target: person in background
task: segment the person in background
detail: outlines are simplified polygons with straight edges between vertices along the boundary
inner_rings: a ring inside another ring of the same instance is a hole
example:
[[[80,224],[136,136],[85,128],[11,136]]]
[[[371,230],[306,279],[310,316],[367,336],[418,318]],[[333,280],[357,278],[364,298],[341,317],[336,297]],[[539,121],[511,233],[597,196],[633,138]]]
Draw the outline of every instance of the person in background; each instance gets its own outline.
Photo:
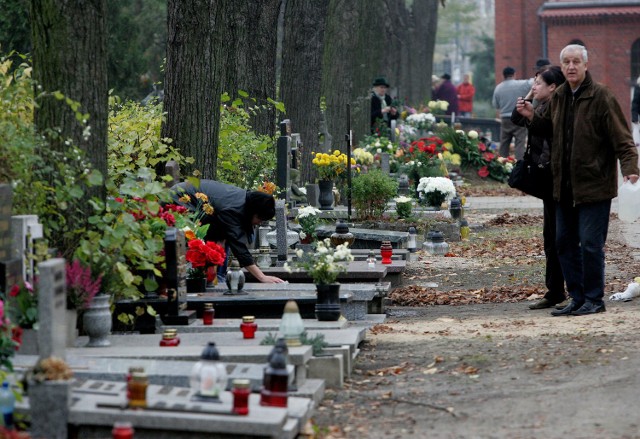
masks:
[[[536,62],[534,69],[535,72],[539,72],[546,67],[551,66],[551,63],[549,59],[545,58],[539,58]]]
[[[370,120],[371,128],[371,133],[375,134],[377,124],[378,124],[381,119],[389,129],[391,125],[391,120],[397,119],[399,116],[398,109],[392,106],[392,98],[387,93],[390,86],[386,79],[383,77],[377,77],[372,84],[373,90],[371,96],[371,116]]]
[[[503,157],[509,157],[511,139],[515,139],[515,156],[516,160],[521,160],[523,156],[526,144],[527,131],[526,128],[514,124],[511,120],[511,116],[516,105],[516,101],[518,97],[526,96],[530,91],[533,81],[527,80],[515,80],[515,68],[507,66],[503,70],[503,74],[504,80],[499,84],[495,88],[492,99],[492,106],[497,109],[497,116],[499,117],[501,125],[499,155]]]
[[[446,101],[450,104],[445,112],[446,115],[450,115],[453,113],[458,114],[458,100],[457,93],[455,85],[451,81],[451,77],[447,72],[441,76],[442,81],[435,91],[434,99],[439,100]]]
[[[536,114],[530,101],[519,98],[516,107],[519,113],[528,119],[529,132],[534,135],[547,137],[552,136],[551,164],[553,179],[553,196],[556,203],[556,244],[563,273],[571,300],[565,308],[551,312],[552,316],[582,316],[604,312],[605,260],[604,246],[607,238],[611,201],[617,194],[617,161],[619,160],[623,179],[634,184],[638,181],[638,155],[626,119],[618,102],[609,88],[594,81],[588,71],[588,54],[584,45],[570,44],[562,49],[560,56],[561,67],[567,81],[557,88],[543,114]]]
[[[633,134],[635,145],[640,148],[640,83],[640,76],[636,79],[636,84],[634,87],[631,109],[633,130]]]
[[[471,117],[473,109],[473,100],[475,93],[475,87],[471,84],[470,79],[471,75],[467,72],[463,77],[463,82],[458,85],[457,88],[458,108],[460,112],[460,116],[465,117]]]
[[[202,193],[208,196],[209,203],[213,208],[213,212],[209,214],[204,214],[201,221],[203,225],[210,224],[204,240],[216,242],[229,248],[241,266],[245,268],[258,281],[264,283],[283,283],[284,281],[277,277],[265,275],[255,263],[247,245],[252,241],[254,227],[265,221],[269,220],[275,216],[275,201],[273,196],[257,191],[250,191],[212,180],[199,180],[198,188],[189,182],[178,183],[170,188],[170,195],[174,201],[192,211],[197,211],[199,203],[196,193]]]
[[[528,141],[532,162],[538,167],[547,171],[548,181],[540,181],[540,187],[548,188],[548,192],[543,199],[543,230],[544,250],[546,259],[545,276],[545,283],[547,291],[542,299],[530,305],[529,309],[541,309],[548,308],[565,301],[565,283],[556,247],[556,225],[555,204],[552,191],[553,182],[550,167],[550,160],[552,145],[552,136],[539,136],[529,133]],[[536,102],[535,110],[536,114],[544,114],[552,95],[559,86],[565,82],[565,78],[559,66],[548,66],[537,73],[531,90],[524,100]],[[514,109],[511,118],[512,122],[520,126],[525,126],[527,119]]]

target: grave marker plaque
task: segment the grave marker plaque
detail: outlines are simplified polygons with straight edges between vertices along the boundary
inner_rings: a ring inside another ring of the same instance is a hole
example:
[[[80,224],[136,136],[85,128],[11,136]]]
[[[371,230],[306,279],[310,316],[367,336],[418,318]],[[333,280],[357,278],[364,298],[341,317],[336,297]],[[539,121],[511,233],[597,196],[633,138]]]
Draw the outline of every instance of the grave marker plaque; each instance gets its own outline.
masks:
[[[66,342],[66,293],[65,260],[61,258],[57,258],[38,263],[39,274],[38,283],[38,320],[39,324],[38,335],[38,342],[40,357],[45,358],[52,356],[64,358]]]
[[[285,204],[284,200],[276,200],[275,210],[276,212],[275,219],[276,217],[276,237],[277,259],[277,265],[282,266],[287,260],[287,253],[288,249],[287,240],[287,221],[285,211]]]

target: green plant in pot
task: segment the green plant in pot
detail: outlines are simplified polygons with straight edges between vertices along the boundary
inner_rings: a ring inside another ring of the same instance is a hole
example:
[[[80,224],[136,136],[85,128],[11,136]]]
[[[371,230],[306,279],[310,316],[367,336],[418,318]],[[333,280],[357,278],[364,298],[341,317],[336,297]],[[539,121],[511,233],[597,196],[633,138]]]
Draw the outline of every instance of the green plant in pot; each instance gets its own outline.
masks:
[[[352,180],[352,201],[359,218],[364,219],[379,218],[384,212],[389,201],[397,194],[398,184],[396,180],[391,178],[380,170],[375,169],[363,174],[359,174]]]

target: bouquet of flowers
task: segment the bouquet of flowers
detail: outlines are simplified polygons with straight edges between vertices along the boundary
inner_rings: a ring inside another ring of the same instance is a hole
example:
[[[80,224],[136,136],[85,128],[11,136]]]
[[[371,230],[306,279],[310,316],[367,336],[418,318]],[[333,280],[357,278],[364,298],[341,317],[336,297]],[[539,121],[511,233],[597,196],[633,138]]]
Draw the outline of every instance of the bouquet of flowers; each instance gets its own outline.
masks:
[[[417,190],[419,193],[421,198],[430,206],[438,207],[446,200],[455,197],[456,191],[453,183],[449,178],[443,177],[424,177],[420,179]]]
[[[224,248],[215,242],[209,241],[205,242],[203,239],[195,238],[188,241],[188,249],[186,253],[186,260],[192,265],[188,270],[188,278],[196,279],[201,278],[205,278],[209,267],[218,266],[224,263],[226,256]]]
[[[368,166],[374,164],[374,157],[372,153],[362,148],[355,148],[352,154],[356,161],[359,165]]]
[[[310,258],[303,258],[304,253],[301,249],[297,250],[298,266],[306,270],[313,280],[315,284],[330,284],[335,283],[338,275],[343,272],[346,272],[347,267],[347,263],[354,260],[348,245],[344,244],[338,245],[335,249],[331,247],[330,238],[325,239],[317,242],[314,255]],[[289,266],[285,263],[285,269],[291,270]]]
[[[312,206],[307,206],[299,209],[296,218],[297,222],[300,224],[301,228],[300,236],[301,242],[306,241],[309,243],[314,240],[316,236],[316,232],[315,230],[320,221],[319,215],[321,211]]]
[[[447,111],[449,104],[449,102],[442,100],[438,100],[434,101],[429,101],[427,105],[432,112],[437,113],[443,113]]]
[[[99,293],[102,281],[102,275],[94,279],[92,275],[91,268],[83,266],[77,258],[71,264],[67,263],[66,268],[67,294],[67,309],[84,309],[88,307],[95,295]]]
[[[342,153],[338,150],[334,150],[332,154],[322,153],[314,153],[314,157],[311,162],[316,166],[316,170],[319,180],[334,180],[339,177],[347,171],[348,167],[346,154]],[[351,158],[351,165],[356,165],[355,159]]]
[[[8,371],[13,371],[13,364],[11,359],[21,344],[22,329],[20,327],[13,324],[10,318],[10,304],[0,298],[0,366]],[[3,372],[0,370],[0,377],[4,378]]]
[[[28,282],[22,282],[24,283],[14,285],[9,292],[9,299],[11,303],[12,320],[17,323],[21,328],[26,329],[32,328],[37,329],[38,325],[38,304],[37,295],[32,284]]]
[[[415,113],[407,116],[406,121],[407,124],[417,129],[424,130],[430,130],[435,122],[436,122],[436,118],[430,113]]]

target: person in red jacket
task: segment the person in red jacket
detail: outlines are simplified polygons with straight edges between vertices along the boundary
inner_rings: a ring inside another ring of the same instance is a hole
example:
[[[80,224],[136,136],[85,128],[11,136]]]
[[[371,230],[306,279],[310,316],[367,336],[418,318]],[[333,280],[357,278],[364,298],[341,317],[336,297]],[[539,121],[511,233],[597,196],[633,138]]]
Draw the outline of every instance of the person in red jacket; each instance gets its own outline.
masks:
[[[473,108],[473,99],[475,94],[475,90],[474,86],[470,82],[470,76],[468,73],[463,76],[463,82],[457,86],[458,103],[458,107],[461,117],[471,117]]]

